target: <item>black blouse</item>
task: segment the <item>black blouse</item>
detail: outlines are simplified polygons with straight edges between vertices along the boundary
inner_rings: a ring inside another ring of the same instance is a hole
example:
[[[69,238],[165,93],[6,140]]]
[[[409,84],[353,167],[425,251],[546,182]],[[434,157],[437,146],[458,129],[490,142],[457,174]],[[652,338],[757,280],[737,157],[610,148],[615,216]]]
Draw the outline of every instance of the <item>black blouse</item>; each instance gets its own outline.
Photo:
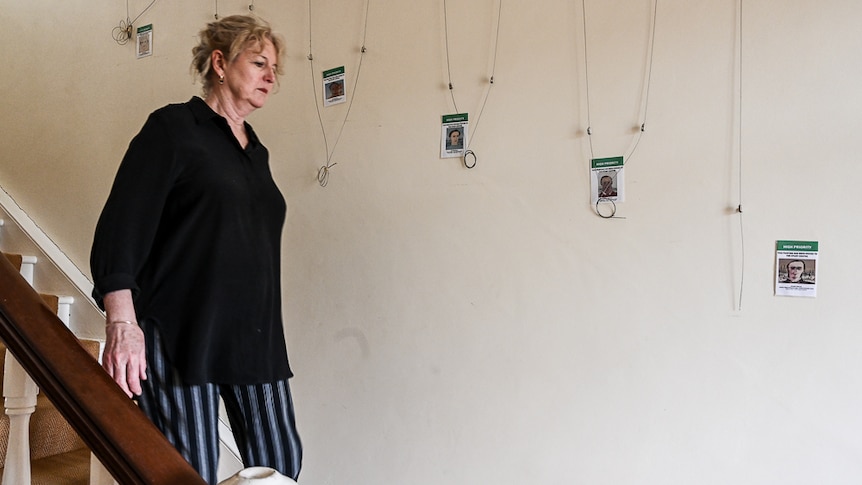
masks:
[[[94,299],[103,308],[103,295],[115,290],[132,289],[138,319],[150,321],[160,329],[168,355],[187,383],[250,384],[292,378],[284,340],[281,307],[280,264],[281,235],[287,206],[272,178],[268,162],[268,152],[249,125],[245,125],[250,141],[244,150],[230,130],[226,120],[213,111],[202,99],[195,97],[186,103],[169,105],[152,113],[138,135],[130,143],[96,228],[91,255],[91,269],[94,280]]]

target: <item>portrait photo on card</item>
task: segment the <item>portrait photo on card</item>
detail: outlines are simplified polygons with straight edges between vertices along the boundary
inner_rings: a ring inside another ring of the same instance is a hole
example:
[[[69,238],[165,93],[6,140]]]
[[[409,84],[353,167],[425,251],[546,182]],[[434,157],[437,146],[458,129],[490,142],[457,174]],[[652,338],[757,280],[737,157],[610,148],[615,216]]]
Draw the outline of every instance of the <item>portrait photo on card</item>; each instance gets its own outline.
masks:
[[[338,80],[328,83],[326,86],[326,98],[331,99],[344,96],[344,80]]]
[[[469,122],[467,113],[460,113],[456,114],[443,115],[441,118],[442,123],[441,127],[440,138],[441,158],[453,158],[462,156],[469,144]]]
[[[780,258],[778,265],[778,273],[777,278],[779,283],[788,284],[816,284],[816,260],[804,258]]]
[[[322,75],[323,101],[324,107],[330,106],[346,102],[345,84],[346,80],[344,67],[340,66],[329,70],[323,71]]]
[[[596,172],[597,182],[598,180],[597,189],[597,197],[601,199],[604,198],[614,198],[618,196],[617,179],[618,172],[615,170],[604,171]]]
[[[447,150],[461,150],[464,146],[464,129],[463,125],[457,125],[446,128],[446,137],[445,141]]]

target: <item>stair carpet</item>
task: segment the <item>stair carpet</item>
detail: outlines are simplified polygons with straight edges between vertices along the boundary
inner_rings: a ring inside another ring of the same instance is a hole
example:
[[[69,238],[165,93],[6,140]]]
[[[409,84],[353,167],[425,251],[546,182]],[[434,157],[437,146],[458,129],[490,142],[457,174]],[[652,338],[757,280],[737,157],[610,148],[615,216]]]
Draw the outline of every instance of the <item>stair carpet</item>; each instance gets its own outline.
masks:
[[[32,485],[85,485],[89,483],[90,465],[90,451],[49,399],[43,393],[39,393],[35,410],[30,419],[30,439],[31,479]],[[4,411],[0,417],[0,484],[8,448],[9,418]],[[97,359],[100,349],[100,342],[91,340],[78,340],[93,357]],[[0,340],[0,390],[5,368],[5,346]],[[57,311],[58,297],[51,295],[42,295],[48,306]],[[3,253],[19,269],[22,257]]]

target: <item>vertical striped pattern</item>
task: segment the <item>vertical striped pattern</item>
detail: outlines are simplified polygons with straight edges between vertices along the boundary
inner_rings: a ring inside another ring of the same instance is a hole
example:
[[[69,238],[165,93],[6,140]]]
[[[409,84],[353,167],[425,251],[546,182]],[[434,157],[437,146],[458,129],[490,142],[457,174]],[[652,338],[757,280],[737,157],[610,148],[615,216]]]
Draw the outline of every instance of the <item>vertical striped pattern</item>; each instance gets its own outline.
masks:
[[[218,401],[220,394],[224,402],[234,436],[240,450],[245,467],[264,466],[278,470],[281,474],[297,479],[301,467],[302,447],[296,428],[292,398],[287,380],[272,383],[245,385],[185,385],[177,372],[170,364],[164,352],[159,333],[154,326],[146,322],[141,322],[147,341],[148,379],[142,382],[143,394],[138,400],[141,409],[210,485],[217,485],[218,455]]]
[[[302,446],[296,429],[293,403],[287,380],[282,380],[274,383],[230,386],[220,386],[220,390],[235,438],[245,466],[265,466],[278,470],[281,474],[296,479],[300,471],[302,456]]]

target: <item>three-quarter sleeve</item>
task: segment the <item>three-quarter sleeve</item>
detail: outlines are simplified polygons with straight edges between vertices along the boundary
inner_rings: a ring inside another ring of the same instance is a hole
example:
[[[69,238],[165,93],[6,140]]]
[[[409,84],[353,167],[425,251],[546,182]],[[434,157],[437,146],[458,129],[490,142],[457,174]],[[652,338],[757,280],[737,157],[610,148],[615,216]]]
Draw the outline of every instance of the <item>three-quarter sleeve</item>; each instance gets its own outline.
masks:
[[[149,253],[161,219],[164,207],[175,179],[175,152],[171,135],[157,112],[151,115],[139,133],[132,140],[118,170],[110,193],[96,227],[90,261],[94,285],[93,296],[99,306],[103,308],[103,298],[106,293],[129,288],[135,296],[138,292],[137,276]]]

